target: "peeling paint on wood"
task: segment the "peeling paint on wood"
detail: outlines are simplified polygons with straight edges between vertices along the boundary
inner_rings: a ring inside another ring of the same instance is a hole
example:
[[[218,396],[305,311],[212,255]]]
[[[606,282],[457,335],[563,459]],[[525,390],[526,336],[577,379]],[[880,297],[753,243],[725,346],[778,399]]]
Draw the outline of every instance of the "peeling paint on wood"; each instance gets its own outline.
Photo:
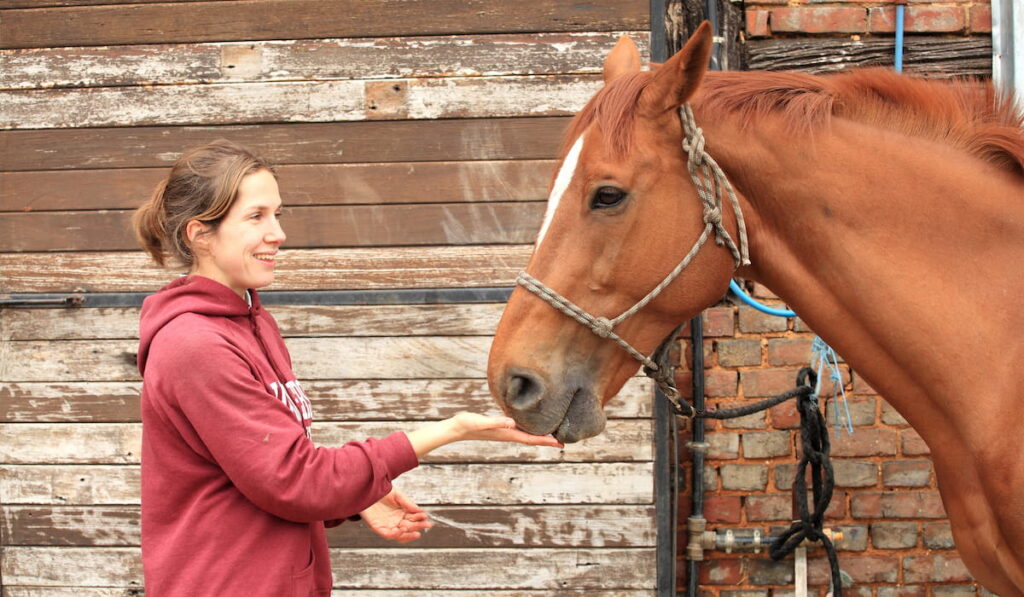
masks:
[[[421,505],[443,504],[480,505],[521,504],[653,504],[652,463],[563,463],[499,464],[426,464],[403,475],[398,485]],[[0,465],[0,504],[139,505],[139,468],[135,465]]]
[[[461,411],[488,412],[496,406],[484,379],[408,379],[358,380],[317,380],[303,381],[303,386],[313,401],[314,418],[317,422],[338,421],[411,421],[438,420],[452,416]],[[0,422],[139,422],[140,382],[88,382],[0,382]],[[604,407],[609,418],[650,418],[652,408],[653,386],[649,379],[643,376],[631,378],[617,396]]]
[[[141,452],[142,428],[140,423],[110,423],[90,424],[16,423],[0,425],[0,462],[10,464],[139,464]],[[476,462],[642,462],[652,460],[652,429],[649,421],[611,420],[604,434],[585,442],[559,449],[533,447],[502,443],[463,442],[441,448],[425,457],[422,462],[445,463]],[[317,445],[338,447],[348,442],[383,437],[392,433],[409,429],[417,424],[404,422],[376,422],[314,423],[313,440]],[[499,414],[496,406],[483,412]]]
[[[643,56],[648,56],[649,33],[645,31],[610,32],[553,33],[354,39],[289,40],[228,43],[45,48],[0,51],[0,89],[37,89],[71,87],[100,87],[146,85],[155,82],[174,85],[202,83],[356,79],[389,79],[456,76],[465,77],[558,74],[599,74],[605,57],[622,34],[635,40]]]
[[[483,245],[468,247],[395,247],[384,249],[314,249],[283,251],[279,254],[274,290],[444,288],[513,286],[516,274],[525,266],[533,246],[521,245]],[[171,281],[177,273],[158,268],[141,252],[122,253],[83,252],[79,253],[0,253],[0,293],[69,292],[79,288],[85,291],[109,292],[134,291],[153,292]]]
[[[601,86],[600,76],[578,75],[550,75],[523,77],[489,77],[395,80],[390,82],[336,81],[247,83],[43,90],[0,90],[0,128],[13,130],[77,127],[200,125],[293,122],[326,122],[367,120],[371,111],[374,118],[409,119],[470,118],[574,115]],[[388,98],[381,111],[371,107],[382,99],[366,97],[366,85],[379,95],[378,89],[408,89],[408,93]]]

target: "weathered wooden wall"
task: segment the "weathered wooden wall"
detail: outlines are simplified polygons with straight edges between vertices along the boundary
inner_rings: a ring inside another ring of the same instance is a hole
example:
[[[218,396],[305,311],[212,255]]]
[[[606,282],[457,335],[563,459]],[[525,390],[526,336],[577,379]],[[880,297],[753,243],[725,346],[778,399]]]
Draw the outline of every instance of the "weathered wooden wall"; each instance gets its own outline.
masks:
[[[254,147],[279,165],[289,239],[279,263],[277,290],[508,287],[530,252],[563,126],[597,87],[602,59],[621,33],[629,33],[647,52],[648,2],[634,0],[410,1],[327,0],[120,3],[85,0],[1,0],[0,5],[0,293],[151,292],[174,276],[149,265],[126,228],[130,213],[185,148],[223,136]],[[408,494],[430,510],[438,524],[423,540],[404,546],[386,544],[355,523],[331,531],[337,595],[651,595],[655,580],[650,385],[635,379],[612,408],[608,434],[562,451],[468,444],[445,448],[399,481]],[[138,528],[139,383],[135,367],[137,307],[75,309],[0,309],[0,577],[3,597],[139,595],[142,583]],[[483,379],[487,348],[502,305],[293,306],[274,309],[316,410],[315,439],[329,445],[414,426],[465,409],[495,413]]]

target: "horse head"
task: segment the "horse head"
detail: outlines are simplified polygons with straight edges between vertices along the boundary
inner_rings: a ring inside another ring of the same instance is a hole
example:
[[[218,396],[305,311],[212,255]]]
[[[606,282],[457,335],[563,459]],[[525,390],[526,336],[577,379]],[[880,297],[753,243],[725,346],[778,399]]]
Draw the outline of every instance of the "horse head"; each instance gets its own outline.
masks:
[[[487,373],[491,391],[505,412],[529,433],[552,434],[562,442],[574,442],[600,433],[605,427],[604,406],[636,372],[640,363],[623,347],[627,345],[647,356],[672,329],[724,295],[736,264],[734,252],[715,246],[718,235],[711,229],[711,241],[698,248],[684,269],[646,304],[643,299],[679,265],[690,245],[716,225],[720,235],[736,226],[732,209],[712,209],[699,195],[689,174],[680,109],[696,91],[706,71],[713,40],[709,25],[704,22],[681,51],[655,70],[642,71],[639,51],[628,38],[622,38],[604,61],[604,86],[570,124],[560,167],[552,185],[547,211],[532,256],[502,315],[490,353]],[[572,316],[552,305],[558,300],[542,299],[540,287],[576,306],[583,315]]]

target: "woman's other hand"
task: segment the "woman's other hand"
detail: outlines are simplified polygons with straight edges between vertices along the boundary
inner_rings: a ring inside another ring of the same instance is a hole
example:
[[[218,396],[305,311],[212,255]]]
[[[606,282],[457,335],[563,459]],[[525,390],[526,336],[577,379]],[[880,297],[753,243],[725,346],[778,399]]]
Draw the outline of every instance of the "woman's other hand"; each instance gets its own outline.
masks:
[[[432,523],[424,510],[397,489],[393,490],[379,501],[360,513],[362,520],[375,532],[383,538],[401,543],[409,542],[421,538],[422,532],[432,527]]]

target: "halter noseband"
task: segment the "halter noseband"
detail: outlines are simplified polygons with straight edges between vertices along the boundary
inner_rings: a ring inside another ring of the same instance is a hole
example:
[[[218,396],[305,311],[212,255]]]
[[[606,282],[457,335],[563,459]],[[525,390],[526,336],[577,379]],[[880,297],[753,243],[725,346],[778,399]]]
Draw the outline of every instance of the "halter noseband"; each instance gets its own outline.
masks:
[[[690,105],[685,104],[679,109],[684,133],[682,147],[688,154],[687,168],[703,205],[704,230],[681,262],[651,291],[633,306],[614,318],[595,317],[523,270],[515,282],[539,297],[553,307],[588,328],[597,336],[613,340],[636,360],[643,364],[645,373],[655,380],[679,412],[684,412],[678,402],[678,392],[665,361],[668,345],[683,326],[677,327],[663,342],[651,357],[646,357],[613,331],[616,326],[642,309],[661,293],[690,263],[713,233],[717,246],[727,246],[734,258],[735,268],[750,264],[745,223],[735,191],[717,162],[705,151],[703,131],[696,125]],[[723,189],[727,194],[737,221],[739,236],[738,247],[722,223]]]

